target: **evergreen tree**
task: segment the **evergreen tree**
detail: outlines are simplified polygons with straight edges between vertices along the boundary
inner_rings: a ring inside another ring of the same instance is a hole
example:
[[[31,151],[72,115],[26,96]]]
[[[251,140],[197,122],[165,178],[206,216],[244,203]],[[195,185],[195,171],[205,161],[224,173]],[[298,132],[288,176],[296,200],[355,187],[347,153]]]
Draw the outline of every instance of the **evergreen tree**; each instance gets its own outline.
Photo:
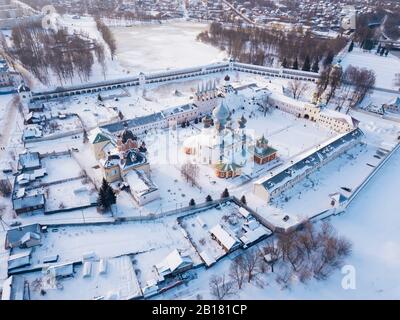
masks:
[[[108,186],[107,190],[106,188],[106,196],[107,202],[109,206],[109,207],[114,204],[116,204],[116,196],[114,192],[114,191],[111,186]]]
[[[229,192],[227,188],[226,187],[221,195],[221,198],[228,198],[230,196]]]
[[[83,143],[87,143],[89,141],[87,132],[84,128],[83,133]]]
[[[192,198],[189,203],[189,206],[195,206],[195,204],[196,204],[194,199]]]
[[[243,195],[240,200],[242,203],[246,205],[247,203],[247,201],[245,195]]]
[[[283,68],[287,68],[288,67],[288,63],[286,57],[283,59],[283,61],[281,65]]]
[[[298,61],[297,56],[295,60],[293,63],[292,69],[297,70],[298,70]]]
[[[109,209],[112,205],[116,203],[116,197],[114,192],[112,188],[104,178],[103,178],[101,187],[98,194],[98,198],[97,202],[98,206],[104,209]]]
[[[108,186],[108,185],[107,181],[103,178],[102,185],[100,188],[98,195],[97,204],[99,207],[106,208],[108,207],[107,202],[106,190]]]
[[[319,71],[319,62],[317,57],[314,61],[313,65],[312,66],[312,72],[318,73]]]
[[[348,52],[352,52],[354,48],[354,42],[352,41],[349,47]]]
[[[310,57],[307,55],[304,62],[302,70],[305,71],[310,71],[311,67]]]
[[[98,101],[103,101],[103,100],[100,94],[98,94]]]
[[[364,49],[370,51],[373,49],[374,45],[373,41],[370,39],[366,39],[364,42],[363,50]]]
[[[206,200],[206,202],[210,202],[213,201],[213,200],[211,196],[212,195],[207,195]]]

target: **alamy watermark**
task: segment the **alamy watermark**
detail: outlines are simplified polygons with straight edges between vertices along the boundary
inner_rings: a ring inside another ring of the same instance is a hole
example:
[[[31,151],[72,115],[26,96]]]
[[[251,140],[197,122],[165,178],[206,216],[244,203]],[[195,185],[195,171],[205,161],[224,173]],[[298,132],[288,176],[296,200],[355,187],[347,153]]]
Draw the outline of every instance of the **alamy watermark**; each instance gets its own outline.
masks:
[[[341,282],[341,285],[344,290],[355,290],[356,288],[356,268],[352,265],[346,265],[342,267],[341,272],[344,275]]]
[[[343,7],[342,12],[344,15],[344,16],[341,21],[341,27],[345,30],[354,30],[356,29],[357,11],[355,7],[350,5]]]
[[[47,30],[52,29],[54,29],[56,24],[56,20],[55,15],[57,12],[54,6],[50,5],[45,5],[41,10],[41,11],[44,15],[41,22],[42,28]]]

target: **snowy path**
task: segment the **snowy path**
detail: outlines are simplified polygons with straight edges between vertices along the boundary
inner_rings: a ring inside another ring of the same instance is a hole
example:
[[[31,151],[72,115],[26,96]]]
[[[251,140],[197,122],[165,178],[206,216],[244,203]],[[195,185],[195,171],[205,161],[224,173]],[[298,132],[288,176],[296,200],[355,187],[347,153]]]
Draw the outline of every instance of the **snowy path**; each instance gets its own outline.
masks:
[[[2,115],[0,139],[0,159],[4,159],[5,158],[6,150],[7,150],[5,146],[7,145],[10,139],[11,134],[15,124],[17,112],[17,107],[15,104],[13,99],[11,99],[7,104],[6,108],[5,113],[6,114]]]

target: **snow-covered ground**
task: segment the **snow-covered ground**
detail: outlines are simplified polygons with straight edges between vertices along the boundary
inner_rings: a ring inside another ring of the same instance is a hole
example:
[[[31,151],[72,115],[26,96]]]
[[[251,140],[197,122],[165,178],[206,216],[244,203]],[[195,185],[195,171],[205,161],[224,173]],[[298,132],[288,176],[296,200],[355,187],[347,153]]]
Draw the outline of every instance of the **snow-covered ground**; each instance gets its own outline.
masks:
[[[71,262],[81,260],[83,255],[89,252],[95,252],[98,257],[112,257],[127,254],[131,254],[156,250],[160,248],[167,248],[171,251],[177,248],[186,249],[188,254],[190,254],[193,260],[199,261],[193,248],[188,241],[179,230],[175,218],[172,217],[161,220],[146,222],[133,222],[115,225],[70,227],[50,228],[48,233],[44,234],[43,245],[32,253],[32,264],[37,264],[42,262],[45,257],[59,254],[59,262]]]
[[[182,178],[179,162],[162,162],[162,155],[171,148],[188,160],[182,149],[183,141],[199,132],[203,124],[193,124],[186,129],[152,131],[141,137],[147,143],[152,180],[159,188],[161,198],[140,208],[126,191],[119,192],[115,217],[143,217],[187,206],[192,197],[198,203],[203,202],[209,193],[216,200],[226,187],[232,195],[239,197],[245,194],[250,206],[267,219],[278,224],[287,213],[295,223],[330,206],[329,194],[342,191],[341,187],[356,188],[379,162],[376,152],[378,148],[391,149],[398,142],[400,124],[365,112],[353,110],[349,113],[358,120],[365,135],[365,145],[355,147],[308,177],[270,205],[252,196],[250,179],[267,174],[269,167],[253,167],[249,176],[226,180],[216,178],[211,166],[201,165],[198,180],[199,187],[193,186]],[[263,277],[257,286],[250,283],[232,297],[245,299],[370,298],[393,298],[400,294],[398,269],[400,258],[399,218],[396,211],[400,204],[398,196],[400,169],[400,151],[398,151],[349,207],[345,214],[330,219],[340,233],[353,241],[354,251],[346,263],[354,265],[357,273],[357,289],[345,291],[341,287],[342,276],[339,271],[325,282],[312,281],[306,285],[295,283],[290,291],[280,289],[270,274]],[[42,246],[33,249],[32,264],[41,263],[45,257],[58,254],[61,262],[79,261],[86,252],[94,251],[99,257],[112,257],[133,253],[133,267],[141,286],[154,277],[153,267],[176,248],[189,255],[196,265],[201,260],[174,216],[149,221],[140,221],[115,224],[50,227],[44,236]],[[194,37],[208,25],[183,22],[171,22],[159,25],[112,28],[118,43],[117,57],[109,62],[108,78],[169,68],[178,68],[211,63],[226,57],[213,47],[197,42]],[[145,90],[138,88],[119,89],[102,93],[102,102],[98,101],[96,93],[46,102],[47,112],[77,113],[87,129],[117,120],[119,111],[127,119],[159,112],[170,107],[191,102],[197,87],[202,81],[215,80],[220,86],[226,73],[206,76],[202,79],[179,80],[174,82],[148,85]],[[19,112],[9,113],[10,96],[0,98],[0,125],[6,129],[2,131],[0,157],[1,169],[15,166],[17,155],[24,149],[45,153],[77,148],[72,157],[62,156],[41,159],[49,175],[41,181],[45,183],[80,176],[83,169],[98,186],[101,182],[102,173],[89,144],[82,141],[82,134],[24,145],[20,143],[22,120]],[[229,108],[237,110],[232,118],[234,124],[243,114],[247,119],[247,129],[252,130],[256,138],[264,134],[284,162],[337,134],[308,121],[274,109],[265,116],[249,104],[243,109],[244,97],[251,99],[252,91],[245,89],[240,92],[243,96],[229,99]],[[91,184],[78,179],[50,186],[47,198],[47,210],[76,206],[88,204],[96,195]],[[347,54],[342,63],[371,68],[377,73],[377,87],[394,88],[392,81],[400,60],[392,56],[382,57],[356,49],[351,53]],[[164,294],[159,298],[210,298],[208,282],[211,275],[227,273],[231,256],[220,261],[208,270],[196,269],[198,279]],[[22,215],[16,219],[24,224],[37,222],[51,224],[114,221],[110,214],[102,215],[93,208],[51,215],[31,214]],[[113,281],[121,283],[121,276],[109,277],[110,282],[83,279],[78,267],[77,280],[63,283],[69,294],[49,294],[46,298],[77,298],[70,289],[75,285],[86,288],[81,298],[90,298],[101,293],[96,286],[108,289]],[[216,259],[225,252],[209,238],[208,229],[200,227],[196,215],[183,220],[185,228],[198,247],[212,251]],[[231,81],[234,87],[256,82],[258,86],[280,93],[289,80],[230,72]],[[101,40],[92,18],[76,19],[66,16],[60,22],[72,30],[86,31],[91,37]],[[233,209],[229,207],[222,210],[215,209],[204,211],[201,216],[209,228],[218,223],[224,224]],[[9,199],[1,197],[0,204],[4,209],[4,222],[11,223],[15,218]],[[371,103],[383,103],[392,99],[392,93],[375,92],[368,97]],[[0,286],[5,277],[8,253],[0,248]],[[300,100],[307,101],[311,99],[315,85],[311,84]],[[72,130],[76,124],[64,122],[64,130]],[[103,80],[99,72],[95,71],[92,80]],[[40,276],[37,272],[28,276],[31,282]],[[75,192],[84,186],[88,187],[83,193]],[[40,293],[36,291],[32,297],[41,299]],[[5,232],[0,232],[1,243]]]
[[[357,66],[357,67],[370,69],[374,71],[376,75],[376,87],[388,89],[399,89],[398,84],[396,87],[395,82],[396,74],[399,73],[400,67],[400,59],[397,57],[389,53],[388,57],[377,55],[373,49],[371,52],[364,52],[364,50],[355,47],[353,51],[349,53],[347,53],[341,63],[345,70],[349,65]]]
[[[217,61],[221,61],[227,55],[218,49],[206,44],[196,41],[196,36],[201,32],[207,30],[208,25],[203,23],[198,23],[179,21],[160,24],[126,27],[115,27],[111,28],[117,41],[117,58],[122,66],[134,74],[141,72],[156,71],[165,69],[182,68],[207,64]]]
[[[311,280],[308,284],[295,283],[290,290],[282,290],[276,283],[271,273],[263,278],[263,288],[252,284],[248,285],[229,298],[252,299],[397,299],[400,294],[400,276],[398,270],[400,266],[400,238],[399,234],[400,216],[397,211],[400,206],[400,200],[398,196],[400,169],[400,151],[397,151],[390,160],[374,178],[350,206],[344,214],[329,219],[340,234],[345,236],[353,242],[353,254],[347,259],[345,263],[355,268],[356,289],[343,289],[341,284],[344,276],[338,269],[327,281]],[[215,274],[223,274],[228,270],[231,260],[226,258],[210,269],[206,270],[202,269],[197,272],[198,279],[192,280],[189,287],[178,287],[157,298],[164,299],[196,299],[199,294],[203,299],[212,298],[209,292],[208,282],[210,277]]]
[[[348,198],[352,192],[347,192],[341,188],[349,188],[353,192],[372,171],[374,167],[378,165],[381,160],[375,157],[377,148],[366,145],[355,147],[312,174],[289,190],[282,194],[269,205],[252,195],[248,195],[248,199],[252,199],[251,201],[253,208],[268,221],[283,228],[296,224],[324,211],[332,208],[330,195],[339,192]],[[289,215],[289,220],[285,221],[282,219],[285,215]]]
[[[106,67],[105,76],[99,63],[94,63],[89,81],[93,82],[124,77],[141,72],[157,71],[174,68],[183,68],[198,65],[203,65],[223,60],[227,54],[212,46],[202,43],[196,40],[197,35],[208,28],[209,24],[183,21],[171,21],[161,24],[151,24],[122,27],[110,27],[116,40],[117,49],[116,56],[112,58],[109,50],[96,26],[95,20],[91,17],[82,16],[78,20],[69,15],[57,16],[56,25],[67,28],[70,33],[78,32],[83,34],[103,45],[105,49]],[[50,85],[44,85],[32,77],[32,88],[37,91],[56,87],[60,85],[56,76],[50,74]],[[73,80],[61,85],[81,84],[82,80],[76,75]]]

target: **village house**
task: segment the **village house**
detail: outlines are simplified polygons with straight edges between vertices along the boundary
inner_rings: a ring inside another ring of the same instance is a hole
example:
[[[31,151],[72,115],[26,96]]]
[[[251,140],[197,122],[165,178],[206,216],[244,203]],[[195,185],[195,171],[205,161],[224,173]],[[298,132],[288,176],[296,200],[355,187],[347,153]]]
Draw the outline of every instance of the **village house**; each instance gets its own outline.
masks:
[[[382,105],[384,112],[400,113],[400,97],[397,97],[395,98],[387,103],[386,103]]]
[[[173,276],[179,273],[182,273],[192,268],[193,267],[193,263],[192,259],[188,256],[183,256],[176,248],[165,258],[159,263],[155,265],[155,268],[159,277],[158,281],[163,281],[167,277]]]
[[[130,191],[137,203],[142,206],[150,202],[160,198],[160,193],[158,188],[146,173],[141,170],[131,170],[123,176],[123,179],[129,186]]]
[[[47,174],[45,168],[42,168],[41,158],[39,152],[27,152],[19,155],[18,166],[18,174],[15,176],[12,197],[12,203],[14,211],[18,214],[33,212],[44,212],[46,200],[42,191],[30,189],[29,185],[39,178],[43,177]]]
[[[18,170],[22,172],[31,171],[31,170],[40,169],[42,166],[40,156],[38,152],[27,152],[19,155],[18,166]]]
[[[235,250],[236,249],[240,246],[240,241],[235,237],[231,235],[219,224],[217,224],[209,230],[210,233],[212,238],[220,244],[226,252],[230,252]]]
[[[39,245],[41,242],[41,226],[38,224],[31,224],[8,230],[6,234],[5,245],[5,249],[18,248],[16,247],[23,248],[28,248]]]
[[[13,83],[13,77],[11,73],[8,65],[6,61],[3,57],[0,56],[0,94],[5,94],[15,92],[14,90],[15,90]]]

